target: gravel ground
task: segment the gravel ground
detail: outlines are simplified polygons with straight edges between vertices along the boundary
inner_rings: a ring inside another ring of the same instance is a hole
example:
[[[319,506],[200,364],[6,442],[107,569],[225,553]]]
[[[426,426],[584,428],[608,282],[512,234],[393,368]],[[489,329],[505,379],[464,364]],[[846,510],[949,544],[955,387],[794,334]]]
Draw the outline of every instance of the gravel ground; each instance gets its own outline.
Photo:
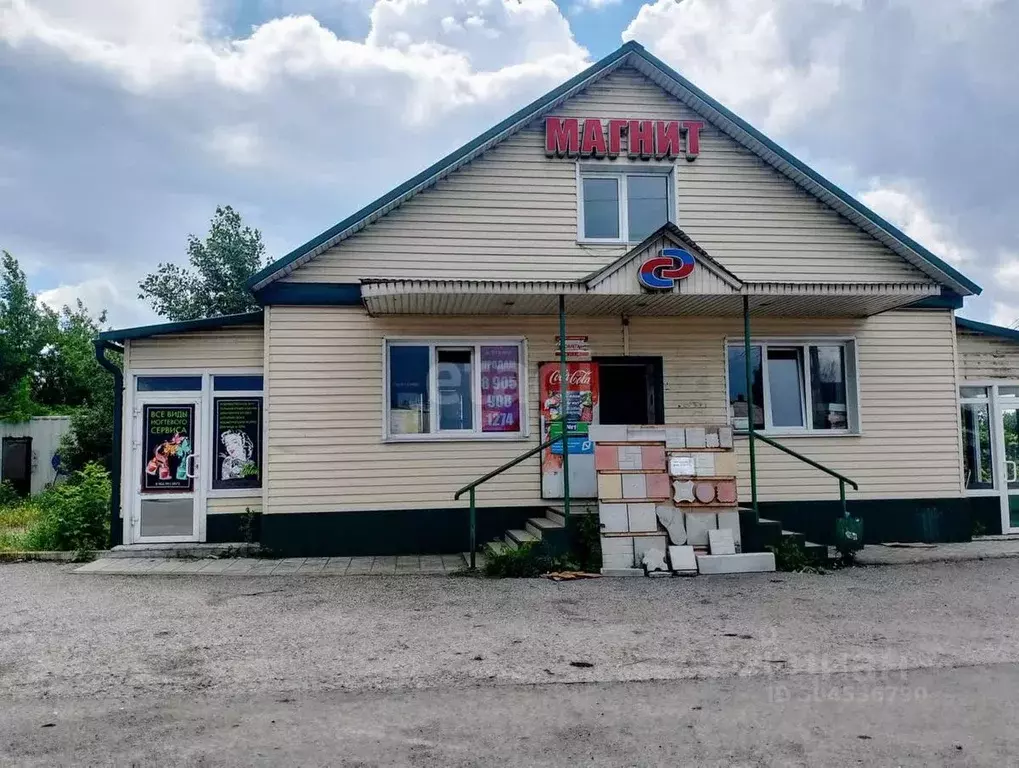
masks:
[[[72,574],[70,566],[46,563],[0,564],[0,699],[10,702],[99,697],[106,699],[220,693],[234,696],[399,690],[484,685],[641,681],[955,667],[1019,662],[1019,560],[999,560],[968,563],[853,569],[831,575],[783,574],[685,579],[607,579],[557,584],[543,580],[490,581],[450,577],[239,578],[82,576]]]

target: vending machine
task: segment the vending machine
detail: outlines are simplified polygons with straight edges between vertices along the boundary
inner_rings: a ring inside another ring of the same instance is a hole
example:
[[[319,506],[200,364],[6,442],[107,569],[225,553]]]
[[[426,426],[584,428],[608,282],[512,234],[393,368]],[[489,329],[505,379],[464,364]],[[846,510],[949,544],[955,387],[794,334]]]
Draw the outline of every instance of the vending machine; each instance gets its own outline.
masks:
[[[567,362],[567,396],[565,406],[567,429],[566,446],[569,450],[570,498],[597,498],[597,477],[594,464],[594,446],[589,436],[590,424],[597,423],[598,409],[598,367],[595,362]],[[539,365],[540,423],[542,443],[561,434],[562,426],[561,379],[559,362],[547,362]],[[564,444],[559,442],[541,452],[541,476],[542,498],[559,499],[564,498],[563,479],[563,458]]]

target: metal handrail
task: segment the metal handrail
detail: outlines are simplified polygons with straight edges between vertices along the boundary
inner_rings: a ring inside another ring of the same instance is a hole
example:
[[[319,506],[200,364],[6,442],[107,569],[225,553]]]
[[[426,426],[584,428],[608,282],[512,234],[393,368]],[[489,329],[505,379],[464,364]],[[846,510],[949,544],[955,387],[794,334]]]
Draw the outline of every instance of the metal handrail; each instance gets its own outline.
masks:
[[[470,546],[470,569],[474,570],[476,566],[476,500],[475,491],[478,486],[517,465],[534,455],[550,447],[556,443],[564,441],[566,434],[561,434],[542,443],[496,469],[486,474],[469,484],[459,489],[454,496],[454,500],[458,500],[465,493],[469,492]]]
[[[848,517],[848,512],[845,493],[845,485],[849,484],[855,490],[859,490],[858,484],[849,478],[805,456],[770,438],[765,436],[754,430],[754,437],[817,469],[818,469],[835,478],[839,481],[840,495],[840,501],[844,517]]]

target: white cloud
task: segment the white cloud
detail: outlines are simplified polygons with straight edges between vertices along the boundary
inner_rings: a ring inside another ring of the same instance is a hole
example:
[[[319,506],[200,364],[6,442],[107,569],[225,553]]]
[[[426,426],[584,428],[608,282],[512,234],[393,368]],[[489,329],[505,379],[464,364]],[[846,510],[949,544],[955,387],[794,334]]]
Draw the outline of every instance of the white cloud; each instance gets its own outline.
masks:
[[[1010,328],[1014,328],[1019,326],[1019,306],[999,301],[994,301],[992,314],[990,320],[992,324]]]
[[[1019,291],[1019,255],[1008,253],[1004,253],[1001,258],[994,274],[996,286],[1000,289]]]
[[[58,287],[40,292],[37,297],[37,302],[57,310],[65,306],[75,306],[77,299],[81,300],[94,317],[104,310],[108,313],[107,322],[115,327],[132,326],[154,322],[154,315],[148,307],[135,300],[136,293],[130,289],[125,290],[108,278],[91,278],[76,284],[62,284]]]
[[[249,124],[239,126],[224,126],[214,128],[208,140],[206,147],[210,154],[228,164],[236,166],[253,166],[259,164],[261,144],[255,128]]]
[[[861,201],[876,212],[900,228],[908,235],[940,258],[956,266],[972,260],[973,254],[957,242],[952,232],[929,212],[921,195],[902,184],[886,186],[875,180],[868,190],[859,195]]]
[[[768,130],[780,132],[825,106],[838,91],[840,80],[840,58],[845,42],[834,24],[817,31],[810,41],[794,49],[783,14],[794,6],[804,6],[792,0],[658,0],[643,6],[623,34],[623,39],[636,39],[715,98]],[[859,11],[857,2],[831,2],[851,12]]]
[[[580,12],[587,10],[597,11],[606,7],[620,4],[623,0],[580,0],[571,7],[571,11]]]

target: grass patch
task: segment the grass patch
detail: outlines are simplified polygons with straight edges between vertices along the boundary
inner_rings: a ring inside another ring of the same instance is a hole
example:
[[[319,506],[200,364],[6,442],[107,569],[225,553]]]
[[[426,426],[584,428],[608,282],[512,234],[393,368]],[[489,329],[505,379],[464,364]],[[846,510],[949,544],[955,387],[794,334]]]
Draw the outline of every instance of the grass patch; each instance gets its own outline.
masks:
[[[33,540],[32,531],[40,525],[44,516],[42,505],[42,495],[33,498],[14,500],[0,506],[0,552],[19,551],[26,551],[32,549]]]

